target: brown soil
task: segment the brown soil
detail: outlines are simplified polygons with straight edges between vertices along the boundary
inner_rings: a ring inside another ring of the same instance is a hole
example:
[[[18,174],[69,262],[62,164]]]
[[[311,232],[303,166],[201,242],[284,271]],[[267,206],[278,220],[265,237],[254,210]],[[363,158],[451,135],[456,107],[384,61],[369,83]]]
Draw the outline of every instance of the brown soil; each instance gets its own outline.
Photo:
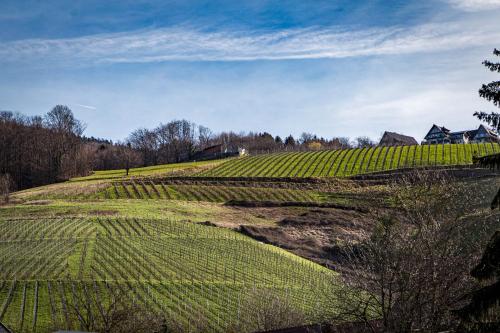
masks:
[[[330,267],[334,268],[337,263],[341,262],[341,254],[342,244],[358,243],[367,237],[372,231],[375,224],[375,216],[382,212],[370,210],[358,211],[349,209],[308,207],[303,209],[263,208],[246,208],[254,214],[275,220],[276,224],[272,226],[240,225],[239,231],[260,241],[281,247],[301,256]]]
[[[48,205],[52,203],[52,201],[50,200],[35,200],[31,201],[27,201],[22,204],[29,205]]]
[[[91,215],[102,216],[108,216],[115,215],[119,214],[119,211],[115,210],[91,210],[93,211],[89,211],[90,216]]]

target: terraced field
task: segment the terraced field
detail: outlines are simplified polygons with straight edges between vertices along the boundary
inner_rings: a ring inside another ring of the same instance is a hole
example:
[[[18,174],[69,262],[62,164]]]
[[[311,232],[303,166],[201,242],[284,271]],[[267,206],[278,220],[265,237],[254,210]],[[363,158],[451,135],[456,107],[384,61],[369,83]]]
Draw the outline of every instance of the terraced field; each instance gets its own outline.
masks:
[[[108,170],[95,172],[91,175],[86,177],[80,177],[71,179],[70,182],[84,182],[96,180],[109,180],[121,178],[142,177],[146,176],[150,177],[164,175],[188,175],[192,173],[197,172],[214,167],[226,160],[211,160],[209,161],[175,163],[167,164],[136,168],[131,168],[129,171],[129,176],[127,177],[125,169]]]
[[[307,314],[312,322],[333,310],[332,301],[336,275],[331,271],[275,247],[257,242],[232,230],[162,219],[116,218],[80,218],[67,216],[48,218],[13,218],[0,220],[0,320],[17,332],[44,332],[55,329],[81,329],[75,309],[97,311],[99,305],[97,299],[104,303],[118,289],[133,303],[139,304],[156,313],[161,313],[194,330],[193,318],[203,317],[206,331],[224,331],[249,317],[240,314],[251,312],[253,308],[243,308],[247,297],[260,288],[279,297]]]
[[[153,199],[222,202],[234,200],[241,201],[271,201],[300,202],[323,201],[321,192],[316,191],[297,189],[262,187],[257,184],[253,186],[237,186],[189,183],[183,184],[173,184],[145,178],[147,179],[135,179],[118,182],[96,184],[88,187],[74,186],[70,184],[49,187],[44,190],[31,191],[23,197],[32,200],[59,199],[82,200],[125,199]]]
[[[417,145],[413,146],[383,147],[317,151],[313,152],[292,152],[278,153],[233,159],[213,168],[198,173],[199,176],[214,177],[270,177],[274,178],[303,177],[345,177],[374,172],[417,167],[466,165],[472,164],[473,156],[482,156],[500,152],[500,145],[491,143],[476,144]]]

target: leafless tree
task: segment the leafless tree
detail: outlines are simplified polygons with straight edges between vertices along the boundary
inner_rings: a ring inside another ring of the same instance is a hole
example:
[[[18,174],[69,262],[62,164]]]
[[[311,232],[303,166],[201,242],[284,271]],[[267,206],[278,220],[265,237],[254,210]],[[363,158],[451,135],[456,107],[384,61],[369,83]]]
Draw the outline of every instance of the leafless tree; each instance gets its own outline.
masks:
[[[143,306],[133,303],[125,290],[115,285],[107,284],[105,290],[100,289],[95,282],[93,285],[84,283],[78,284],[74,283],[71,288],[72,296],[72,300],[69,304],[71,314],[77,318],[80,327],[86,331],[92,331],[106,333],[139,332],[143,333],[158,332],[164,331],[165,325],[165,319],[160,315]]]
[[[305,313],[300,309],[289,299],[285,296],[278,294],[270,288],[258,287],[254,287],[241,301],[241,310],[237,315],[233,324],[228,329],[229,332],[260,332],[304,325],[307,321]]]
[[[142,128],[136,130],[130,134],[127,141],[131,143],[131,147],[138,151],[142,154],[143,165],[154,165],[158,163],[158,150],[159,146],[157,134],[154,131]]]
[[[370,138],[366,136],[360,136],[355,139],[355,144],[357,148],[373,147],[375,146],[375,142]]]
[[[9,201],[9,197],[11,189],[12,183],[9,174],[0,174],[0,203],[8,203]]]
[[[189,159],[193,152],[196,144],[195,137],[196,139],[196,125],[186,120],[175,120],[166,124],[162,124],[154,130],[158,139],[160,159],[162,163],[177,162]]]
[[[350,274],[344,275],[345,287],[339,287],[337,302],[339,306],[335,321],[347,320],[362,321],[374,332],[411,332],[415,331],[436,332],[452,329],[458,325],[458,321],[451,311],[463,305],[465,296],[473,289],[475,282],[468,273],[481,253],[481,248],[487,240],[492,229],[497,227],[498,216],[485,217],[476,215],[474,208],[476,197],[488,197],[480,194],[481,186],[471,189],[470,185],[450,180],[445,177],[426,174],[416,174],[393,186],[392,204],[399,209],[389,216],[380,216],[378,225],[370,238],[361,244],[353,245],[345,250]],[[489,202],[483,199],[483,206]]]
[[[199,126],[198,127],[198,136],[199,148],[202,149],[207,148],[210,144],[210,143],[213,138],[213,132],[207,127],[201,125]]]
[[[57,106],[44,117],[37,116],[28,117],[10,112],[0,112],[0,174],[10,173],[12,181],[19,189],[46,184],[66,179],[70,177],[85,174],[90,168],[92,159],[83,144],[80,136],[84,127],[73,115],[67,107]]]
[[[333,140],[337,145],[338,143],[338,149],[344,149],[351,148],[352,146],[349,138],[347,137],[337,137],[339,138],[334,138]]]

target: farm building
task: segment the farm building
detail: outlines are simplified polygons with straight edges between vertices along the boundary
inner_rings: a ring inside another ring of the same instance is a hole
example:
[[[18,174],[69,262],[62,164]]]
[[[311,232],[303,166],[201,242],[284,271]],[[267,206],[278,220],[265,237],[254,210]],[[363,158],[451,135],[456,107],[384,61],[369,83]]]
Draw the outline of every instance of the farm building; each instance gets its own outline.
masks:
[[[392,132],[385,131],[379,143],[379,146],[392,146],[413,145],[417,145],[418,143],[413,137],[400,134]]]
[[[233,145],[217,144],[219,145],[214,145],[197,152],[193,155],[192,159],[197,161],[204,160],[216,159],[221,158],[235,156],[241,156],[246,154],[245,148],[241,148]]]
[[[480,125],[478,129],[474,130],[468,130],[462,131],[452,132],[447,128],[438,126],[434,124],[429,131],[422,142],[422,144],[441,144],[452,143],[456,144],[469,143],[500,142],[500,139],[498,135],[492,131],[488,129],[483,125]]]

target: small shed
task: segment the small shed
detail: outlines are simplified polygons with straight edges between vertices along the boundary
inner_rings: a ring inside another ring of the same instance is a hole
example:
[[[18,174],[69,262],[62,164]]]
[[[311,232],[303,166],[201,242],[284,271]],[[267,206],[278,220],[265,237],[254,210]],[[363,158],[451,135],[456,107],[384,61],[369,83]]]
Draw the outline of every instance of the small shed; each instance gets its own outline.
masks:
[[[412,145],[416,145],[419,143],[413,137],[393,132],[391,132],[385,131],[379,143],[379,146],[391,146]]]

